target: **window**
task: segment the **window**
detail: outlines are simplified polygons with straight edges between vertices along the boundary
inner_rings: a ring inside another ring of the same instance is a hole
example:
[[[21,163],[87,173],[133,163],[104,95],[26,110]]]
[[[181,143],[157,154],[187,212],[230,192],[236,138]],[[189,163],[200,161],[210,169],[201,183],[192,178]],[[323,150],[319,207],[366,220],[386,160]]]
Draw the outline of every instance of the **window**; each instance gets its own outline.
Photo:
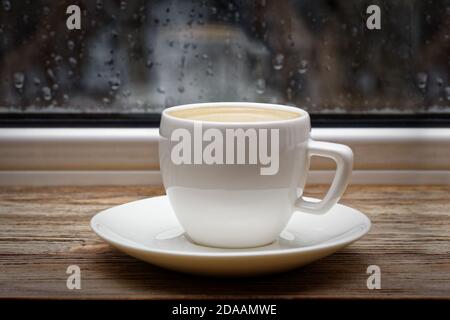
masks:
[[[376,121],[381,115],[399,116],[416,115],[448,121],[450,112],[450,3],[446,1],[335,1],[331,0],[279,1],[264,0],[248,1],[77,1],[82,9],[82,30],[68,31],[66,27],[66,10],[68,3],[64,1],[13,1],[3,0],[0,9],[0,110],[3,120],[40,119],[68,119],[71,124],[77,120],[126,119],[130,125],[146,119],[156,119],[163,108],[184,103],[215,101],[246,101],[269,102],[295,105],[307,109],[315,120],[327,115],[355,120],[359,114]],[[366,9],[372,3],[381,7],[381,30],[369,30],[366,26]]]
[[[311,115],[314,139],[348,144],[355,152],[355,182],[398,183],[449,183],[450,127],[450,6],[449,0],[370,0],[252,0],[248,1],[198,0],[130,0],[62,1],[40,0],[0,0],[0,184],[133,183],[159,183],[158,130],[161,110],[169,106],[198,102],[225,101],[248,101],[287,104],[305,108]],[[313,158],[311,169],[320,171],[315,182],[325,182],[333,175],[333,163]],[[68,31],[66,8],[74,3],[81,7],[81,30]],[[368,5],[377,5],[381,10],[381,29],[369,30],[366,26]]]

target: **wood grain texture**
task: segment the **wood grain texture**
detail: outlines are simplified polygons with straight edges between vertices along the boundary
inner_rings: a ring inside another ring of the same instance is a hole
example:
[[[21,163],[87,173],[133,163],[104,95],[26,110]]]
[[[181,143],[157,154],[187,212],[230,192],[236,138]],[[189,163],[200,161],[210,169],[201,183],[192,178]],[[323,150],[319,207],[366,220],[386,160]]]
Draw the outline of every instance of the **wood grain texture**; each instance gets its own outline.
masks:
[[[341,202],[359,209],[368,215],[373,224],[371,231],[364,238],[335,254],[305,267],[285,273],[262,277],[230,280],[198,277],[167,271],[127,256],[102,241],[90,230],[89,221],[92,216],[103,209],[130,201],[163,194],[163,190],[147,187],[0,187],[0,298],[141,299],[262,298],[439,298],[450,299],[450,186],[372,186],[350,186]],[[66,285],[66,268],[73,264],[80,266],[82,274],[82,290],[67,290]],[[382,271],[381,290],[368,290],[366,286],[366,268],[370,265],[379,265]],[[318,197],[324,194],[327,186],[308,186],[308,195]]]

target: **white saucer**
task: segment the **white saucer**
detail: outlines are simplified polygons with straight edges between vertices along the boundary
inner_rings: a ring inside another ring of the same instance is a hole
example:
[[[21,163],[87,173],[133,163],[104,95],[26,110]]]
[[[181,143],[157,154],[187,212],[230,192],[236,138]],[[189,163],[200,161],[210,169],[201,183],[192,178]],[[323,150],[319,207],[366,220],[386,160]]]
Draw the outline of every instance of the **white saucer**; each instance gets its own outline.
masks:
[[[287,227],[276,241],[268,246],[244,249],[226,249],[207,247],[196,245],[187,239],[170,206],[167,196],[160,196],[133,202],[114,207],[101,212],[94,216],[91,221],[91,227],[98,236],[125,253],[158,266],[182,272],[206,275],[225,276],[248,276],[271,273],[289,270],[307,264],[331,254],[357,240],[368,232],[371,224],[369,219],[361,212],[343,205],[338,204],[325,215],[317,215],[295,212]]]

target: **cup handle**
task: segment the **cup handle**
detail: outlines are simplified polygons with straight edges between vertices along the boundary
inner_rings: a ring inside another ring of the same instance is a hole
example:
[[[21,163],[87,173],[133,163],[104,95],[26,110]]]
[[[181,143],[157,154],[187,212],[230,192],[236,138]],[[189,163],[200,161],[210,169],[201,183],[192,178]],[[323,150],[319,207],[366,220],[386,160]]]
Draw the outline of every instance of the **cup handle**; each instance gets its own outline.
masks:
[[[344,192],[348,183],[352,171],[353,161],[353,151],[347,146],[340,144],[316,141],[309,139],[307,149],[308,157],[317,156],[327,157],[333,159],[337,164],[335,176],[327,193],[321,202],[313,202],[304,200],[303,197],[299,197],[294,204],[297,209],[303,212],[319,214],[323,214],[336,204]]]

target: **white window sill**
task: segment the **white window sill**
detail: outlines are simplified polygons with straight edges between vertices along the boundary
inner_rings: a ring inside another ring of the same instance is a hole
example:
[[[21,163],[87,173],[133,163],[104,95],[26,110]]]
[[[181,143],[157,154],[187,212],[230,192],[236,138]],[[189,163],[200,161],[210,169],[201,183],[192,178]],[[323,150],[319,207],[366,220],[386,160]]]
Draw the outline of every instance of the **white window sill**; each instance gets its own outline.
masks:
[[[160,184],[158,152],[158,129],[50,129],[18,128],[16,129],[0,129],[0,185],[13,185],[122,184]],[[404,129],[319,128],[312,130],[312,137],[317,140],[337,142],[349,145],[354,150],[355,162],[352,183],[423,184],[450,184],[450,129],[444,128]],[[334,167],[333,162],[314,157],[312,164],[311,183],[325,183],[331,180]]]

